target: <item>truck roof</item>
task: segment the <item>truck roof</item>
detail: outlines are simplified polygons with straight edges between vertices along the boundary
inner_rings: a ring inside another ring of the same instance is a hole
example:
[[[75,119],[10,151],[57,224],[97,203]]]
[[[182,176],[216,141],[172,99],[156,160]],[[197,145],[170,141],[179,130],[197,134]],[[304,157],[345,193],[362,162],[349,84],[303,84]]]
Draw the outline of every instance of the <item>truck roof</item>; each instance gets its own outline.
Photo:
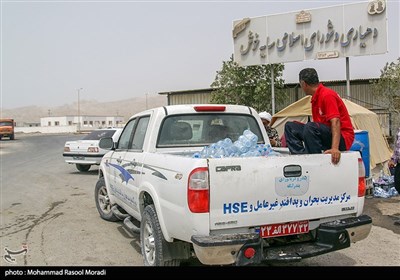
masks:
[[[257,114],[257,113],[253,108],[246,106],[242,105],[222,104],[181,104],[179,105],[169,105],[155,108],[139,113],[137,113],[141,115],[156,111],[164,111],[166,115],[170,115],[186,113],[212,112],[216,112],[223,113],[223,112],[230,113]],[[136,116],[136,114],[131,117],[131,118]]]

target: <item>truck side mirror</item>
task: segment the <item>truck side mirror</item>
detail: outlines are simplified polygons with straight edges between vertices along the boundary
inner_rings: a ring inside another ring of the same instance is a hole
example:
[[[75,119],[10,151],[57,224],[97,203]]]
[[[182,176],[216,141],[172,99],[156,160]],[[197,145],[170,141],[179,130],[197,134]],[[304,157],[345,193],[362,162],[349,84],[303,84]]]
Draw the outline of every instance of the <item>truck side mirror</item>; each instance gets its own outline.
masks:
[[[101,138],[99,142],[99,146],[100,148],[108,150],[112,150],[114,147],[114,142],[112,138],[110,137],[103,137],[105,138]]]

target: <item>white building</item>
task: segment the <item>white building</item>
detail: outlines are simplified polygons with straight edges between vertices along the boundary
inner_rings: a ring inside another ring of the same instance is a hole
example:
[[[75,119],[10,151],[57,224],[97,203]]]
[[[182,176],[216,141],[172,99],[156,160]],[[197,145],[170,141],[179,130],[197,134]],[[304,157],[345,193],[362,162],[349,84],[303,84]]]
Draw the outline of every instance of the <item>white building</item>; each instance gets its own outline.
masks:
[[[99,128],[112,127],[122,127],[124,124],[124,117],[120,116],[102,116],[82,115],[80,116],[68,115],[66,116],[62,116],[58,117],[54,116],[40,118],[41,127],[46,127],[69,126],[75,126],[80,127],[81,130],[90,130]]]

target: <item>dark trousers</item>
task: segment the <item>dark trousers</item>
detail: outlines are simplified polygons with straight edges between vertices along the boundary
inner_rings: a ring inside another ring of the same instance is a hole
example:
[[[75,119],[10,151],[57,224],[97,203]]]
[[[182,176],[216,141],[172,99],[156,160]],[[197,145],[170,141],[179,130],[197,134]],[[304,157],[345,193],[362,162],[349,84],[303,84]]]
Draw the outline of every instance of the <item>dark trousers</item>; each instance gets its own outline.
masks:
[[[332,135],[330,127],[327,126],[321,123],[313,122],[309,122],[305,124],[297,122],[287,122],[285,125],[285,132],[284,130],[287,145],[291,154],[314,154],[321,153],[322,151],[331,149],[332,141]],[[343,136],[341,136],[339,147],[339,151],[345,151],[346,147],[345,142]]]
[[[394,176],[395,188],[400,194],[400,163],[399,161],[395,167]]]

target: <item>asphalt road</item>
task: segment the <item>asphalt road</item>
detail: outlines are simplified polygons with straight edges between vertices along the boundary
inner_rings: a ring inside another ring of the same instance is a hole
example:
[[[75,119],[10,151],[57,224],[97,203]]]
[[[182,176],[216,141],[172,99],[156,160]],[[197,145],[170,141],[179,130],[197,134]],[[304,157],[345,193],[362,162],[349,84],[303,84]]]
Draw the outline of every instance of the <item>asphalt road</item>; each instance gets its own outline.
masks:
[[[104,221],[100,218],[95,206],[94,189],[97,179],[98,167],[92,167],[88,173],[80,173],[75,167],[64,162],[62,154],[65,141],[79,139],[81,135],[45,135],[37,134],[25,135],[16,135],[16,140],[12,141],[5,139],[0,142],[1,201],[0,250],[2,254],[0,266],[142,266],[143,262],[140,252],[139,236],[126,233],[121,222],[113,223]],[[387,199],[367,198],[363,211],[372,217],[374,226],[368,238],[343,250],[301,261],[289,266],[400,266],[400,226],[393,225],[394,219],[400,216],[400,196]],[[7,256],[7,250],[16,253]],[[195,262],[190,265],[199,265]]]

